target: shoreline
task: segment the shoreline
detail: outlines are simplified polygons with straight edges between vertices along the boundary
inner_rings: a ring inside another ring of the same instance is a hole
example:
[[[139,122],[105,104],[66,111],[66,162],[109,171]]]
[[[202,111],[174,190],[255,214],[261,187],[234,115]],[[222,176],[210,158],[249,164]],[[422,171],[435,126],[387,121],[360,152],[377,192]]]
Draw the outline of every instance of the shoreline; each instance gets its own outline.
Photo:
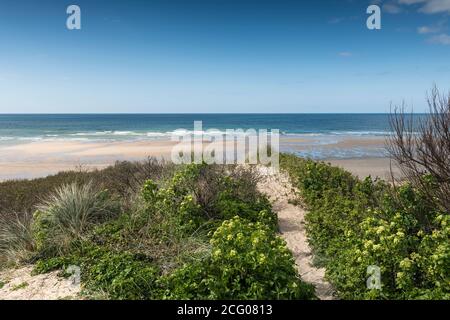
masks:
[[[87,141],[45,141],[24,143],[13,145],[0,145],[0,181],[10,180],[39,178],[55,174],[62,171],[102,169],[119,161],[139,161],[151,157],[169,160],[173,148],[178,142],[167,140],[144,140],[142,141],[121,141],[109,142]],[[329,154],[350,148],[357,150],[361,148],[380,148],[384,139],[375,137],[357,139],[348,138],[323,145],[305,144],[303,139],[280,139],[280,152],[297,152],[301,153],[319,150],[324,150]],[[343,168],[362,178],[369,175],[386,179],[390,177],[389,170],[390,162],[388,158],[380,156],[365,156],[361,157],[339,158],[325,157],[321,160]]]

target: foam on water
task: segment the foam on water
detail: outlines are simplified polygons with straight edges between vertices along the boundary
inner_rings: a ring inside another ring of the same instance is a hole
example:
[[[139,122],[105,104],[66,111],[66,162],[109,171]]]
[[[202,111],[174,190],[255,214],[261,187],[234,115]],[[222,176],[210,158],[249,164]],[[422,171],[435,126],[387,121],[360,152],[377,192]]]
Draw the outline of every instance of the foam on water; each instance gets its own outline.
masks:
[[[383,154],[376,146],[360,147],[341,147],[333,149],[333,145],[347,139],[379,139],[390,134],[389,125],[389,116],[385,114],[115,114],[93,115],[0,115],[0,146],[6,145],[44,141],[99,141],[103,142],[116,141],[169,140],[172,136],[179,137],[191,134],[202,135],[206,138],[227,135],[227,129],[242,129],[241,136],[245,136],[245,131],[249,129],[279,129],[281,134],[281,146],[283,151],[292,151],[302,155],[318,158],[329,158],[374,156]],[[203,121],[203,127],[201,131],[194,132],[194,121]]]

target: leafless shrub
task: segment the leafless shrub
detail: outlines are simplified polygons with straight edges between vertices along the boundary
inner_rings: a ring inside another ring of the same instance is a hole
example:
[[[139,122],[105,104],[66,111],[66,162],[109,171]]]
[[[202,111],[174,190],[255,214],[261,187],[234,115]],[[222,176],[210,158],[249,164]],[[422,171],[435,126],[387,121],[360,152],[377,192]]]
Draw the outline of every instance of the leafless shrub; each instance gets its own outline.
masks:
[[[428,97],[429,113],[424,116],[416,116],[407,113],[405,103],[400,107],[395,107],[390,118],[390,125],[393,133],[388,140],[388,150],[391,156],[397,163],[404,178],[426,195],[430,203],[437,205],[440,209],[450,213],[450,93],[447,95],[441,94],[435,85]],[[429,179],[425,179],[423,175],[428,175]],[[430,188],[430,180],[434,185]]]
[[[258,173],[254,168],[246,166],[230,165],[223,165],[213,164],[202,167],[197,178],[193,180],[189,180],[185,181],[187,189],[193,193],[197,202],[204,211],[207,218],[214,218],[217,214],[214,209],[219,196],[226,188],[228,193],[230,189],[224,185],[224,177],[229,177],[233,183],[233,188],[231,188],[232,195],[234,199],[239,199],[243,201],[255,201],[260,195],[257,189],[257,183],[259,179]]]
[[[240,194],[235,194],[236,198],[245,200],[250,201],[254,201],[261,196],[258,190],[258,184],[261,180],[261,175],[256,166],[251,165],[245,166],[238,165],[234,165],[230,167],[229,176],[235,180],[235,181],[239,181],[240,186],[239,190],[235,190]]]
[[[116,162],[114,166],[109,167],[99,172],[99,179],[95,179],[102,184],[102,187],[110,188],[116,191],[122,196],[128,196],[130,192],[133,193],[141,188],[142,184],[148,179],[159,180],[164,176],[169,175],[174,165],[170,163],[150,157],[148,159],[139,162],[121,161]]]

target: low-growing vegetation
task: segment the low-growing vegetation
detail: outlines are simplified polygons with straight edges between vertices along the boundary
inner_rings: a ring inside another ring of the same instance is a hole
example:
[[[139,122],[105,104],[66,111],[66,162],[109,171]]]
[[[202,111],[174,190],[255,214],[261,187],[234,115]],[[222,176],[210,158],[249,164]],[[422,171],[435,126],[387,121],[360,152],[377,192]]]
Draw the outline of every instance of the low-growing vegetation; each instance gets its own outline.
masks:
[[[292,254],[287,248],[285,243],[277,234],[277,218],[267,198],[257,191],[258,174],[251,168],[198,164],[165,167],[155,162],[158,169],[148,171],[159,173],[144,179],[134,179],[127,190],[118,188],[109,183],[110,189],[105,189],[105,180],[100,184],[95,177],[82,172],[83,180],[75,179],[57,186],[33,206],[34,213],[25,228],[28,232],[26,241],[14,240],[22,246],[27,243],[26,253],[18,262],[35,262],[34,273],[43,273],[55,270],[62,270],[61,275],[67,276],[67,267],[74,265],[80,267],[84,294],[88,297],[103,297],[111,299],[314,299],[314,288],[301,280],[296,270]],[[94,175],[102,176],[100,170]],[[9,246],[11,253],[16,249]]]
[[[362,181],[342,169],[320,162],[302,159],[292,155],[281,155],[281,165],[290,175],[300,189],[303,202],[307,205],[308,211],[306,218],[309,238],[320,263],[327,267],[326,275],[335,287],[339,296],[345,299],[450,299],[450,219],[449,212],[442,211],[439,205],[433,206],[420,189],[406,182],[397,188],[380,180],[374,180],[369,177]],[[367,288],[368,266],[378,266],[381,271],[381,289]],[[429,191],[437,187],[428,174],[423,177]]]
[[[261,222],[251,222],[247,219],[237,216],[226,221],[215,231],[210,241],[212,248],[212,254],[202,261],[198,261],[184,266],[163,279],[166,288],[164,298],[187,299],[304,299],[308,299],[314,296],[313,288],[300,280],[295,269],[292,255],[281,238],[275,235],[272,228]]]
[[[27,287],[28,287],[29,284],[27,282],[23,282],[21,283],[16,285],[12,287],[12,291],[15,291],[23,289]]]

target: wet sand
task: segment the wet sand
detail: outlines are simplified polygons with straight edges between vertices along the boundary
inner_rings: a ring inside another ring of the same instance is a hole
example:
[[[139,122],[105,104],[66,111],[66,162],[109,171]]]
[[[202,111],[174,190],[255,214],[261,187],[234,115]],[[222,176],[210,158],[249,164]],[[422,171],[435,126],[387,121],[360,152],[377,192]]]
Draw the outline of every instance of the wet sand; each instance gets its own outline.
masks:
[[[63,171],[76,169],[80,167],[84,169],[103,168],[117,161],[126,160],[138,161],[150,157],[169,159],[173,148],[177,143],[169,140],[149,140],[145,141],[103,142],[57,141],[46,141],[26,143],[8,146],[6,145],[0,146],[0,180],[32,178],[41,177]],[[376,158],[369,157],[341,160],[332,159],[327,161],[344,168],[361,177],[369,175],[389,178],[389,159],[380,157]],[[385,142],[383,138],[350,138],[340,140],[325,146],[321,145],[320,148],[341,148],[380,147]],[[283,152],[283,146],[295,147],[295,151],[314,147],[315,140],[307,139],[288,138],[290,139],[281,139],[281,148]]]

